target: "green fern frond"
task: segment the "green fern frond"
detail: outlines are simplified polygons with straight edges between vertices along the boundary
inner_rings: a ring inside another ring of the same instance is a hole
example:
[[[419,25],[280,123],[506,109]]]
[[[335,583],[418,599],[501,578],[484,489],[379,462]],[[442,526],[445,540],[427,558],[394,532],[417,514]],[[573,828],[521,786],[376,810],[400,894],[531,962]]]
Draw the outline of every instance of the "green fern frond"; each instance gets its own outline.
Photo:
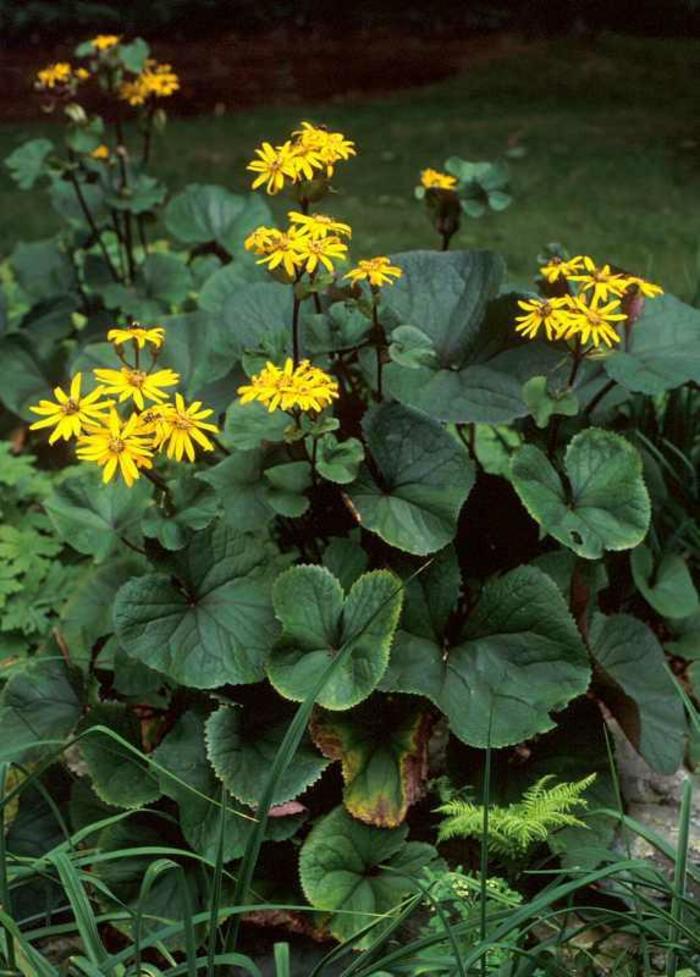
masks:
[[[594,782],[597,775],[593,774],[576,782],[565,782],[552,785],[554,775],[546,775],[526,790],[520,802],[504,806],[493,806],[489,811],[489,848],[495,853],[505,855],[523,855],[533,843],[545,842],[553,832],[565,827],[587,827],[572,811],[585,809],[587,802],[582,795]],[[437,812],[446,816],[438,831],[439,840],[444,841],[456,838],[480,837],[483,827],[483,808],[471,802],[454,798],[437,808]]]

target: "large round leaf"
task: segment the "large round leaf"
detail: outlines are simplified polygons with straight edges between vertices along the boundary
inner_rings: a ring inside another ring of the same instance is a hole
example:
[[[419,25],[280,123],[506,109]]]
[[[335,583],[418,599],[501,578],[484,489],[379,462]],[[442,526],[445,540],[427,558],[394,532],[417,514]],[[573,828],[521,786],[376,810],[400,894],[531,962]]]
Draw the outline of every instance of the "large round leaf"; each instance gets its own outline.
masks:
[[[478,602],[452,647],[445,647],[444,642],[399,631],[382,688],[389,691],[407,692],[427,696],[446,714],[453,732],[468,745],[501,747],[514,744],[553,727],[550,713],[564,707],[570,700],[586,691],[590,677],[587,654],[564,600],[555,583],[547,575],[531,567],[520,567],[486,584]]]
[[[381,917],[389,914],[413,888],[412,881],[424,866],[437,858],[432,845],[416,842],[405,843],[407,831],[405,827],[393,829],[370,827],[354,819],[340,806],[318,822],[308,836],[300,854],[300,881],[306,897],[315,908],[336,913],[330,923],[331,932],[338,940],[348,940],[375,920],[379,924],[356,945],[360,948],[369,945],[390,919],[381,922]]]
[[[700,384],[700,311],[668,294],[646,302],[642,316],[633,326],[630,351],[615,349],[604,359],[604,368],[610,377],[631,391],[656,395],[690,381]]]
[[[271,217],[269,209],[262,198],[257,194],[237,195],[220,186],[213,185],[189,184],[172,198],[165,209],[164,217],[167,228],[175,237],[187,244],[201,244],[216,242],[230,252],[241,248],[245,238],[257,225],[270,223]]]
[[[277,351],[283,355],[291,350],[291,329],[293,298],[290,288],[275,282],[255,282],[240,287],[223,301],[220,317],[222,326],[235,344],[239,355],[245,350],[264,350],[268,356]]]
[[[150,768],[148,760],[141,752],[140,721],[123,704],[114,702],[100,704],[92,708],[80,727],[80,731],[85,733],[81,740],[82,752],[87,764],[95,793],[104,803],[125,808],[135,808],[155,801],[161,795],[157,777]],[[105,727],[131,745],[131,749],[101,730],[87,732],[97,726]]]
[[[459,512],[474,483],[474,467],[463,448],[437,423],[421,412],[398,404],[384,404],[367,412],[363,421],[367,445],[375,464],[372,468],[363,464],[358,479],[347,490],[362,526],[375,533],[391,545],[413,554],[424,555],[443,548],[455,535]]]
[[[37,657],[29,662],[22,670],[12,675],[5,686],[0,697],[0,759],[19,761],[36,758],[52,748],[57,748],[73,729],[81,715],[81,702],[75,677],[60,657]]]
[[[642,476],[642,465],[639,453],[628,441],[614,433],[592,428],[575,435],[565,453],[564,466],[569,485],[565,486],[560,477],[544,453],[533,445],[525,445],[514,456],[511,469],[511,480],[521,500],[532,517],[541,525],[544,531],[583,557],[593,559],[601,557],[605,550],[622,550],[632,548],[642,541],[648,529],[650,517],[650,501]]]
[[[232,530],[217,522],[196,537],[173,558],[174,574],[158,573],[131,580],[120,589],[115,600],[114,615],[115,630],[122,646],[128,654],[181,683],[199,688],[212,688],[225,683],[239,684],[259,681],[263,676],[263,661],[277,633],[270,600],[271,579],[274,569],[259,538]]]
[[[595,615],[590,630],[590,648],[596,665],[595,676],[599,694],[610,708],[633,745],[650,765],[661,773],[674,773],[682,761],[687,730],[683,703],[667,670],[663,650],[652,631],[642,622],[628,615],[620,614],[607,617]]]
[[[341,661],[318,695],[317,702],[329,709],[347,709],[366,698],[379,682],[387,666],[390,647],[402,605],[402,588],[399,579],[387,571],[374,571],[360,576],[345,598],[340,582],[325,568],[318,566],[298,566],[288,570],[276,580],[273,595],[275,611],[283,627],[282,637],[270,656],[267,668],[270,682],[286,698],[302,702],[334,658],[341,657]]]
[[[698,595],[685,560],[679,554],[665,554],[656,566],[650,549],[640,544],[632,553],[630,558],[633,577],[636,585],[646,600],[658,613],[667,618],[678,619],[689,617],[698,609]]]
[[[209,717],[206,726],[207,752],[216,773],[234,797],[255,808],[266,785],[272,763],[280,747],[288,726],[288,721],[270,723],[266,716],[259,717],[254,709],[234,706],[220,708]],[[294,798],[318,780],[328,763],[307,738],[302,741],[277,784],[271,803],[278,805]]]

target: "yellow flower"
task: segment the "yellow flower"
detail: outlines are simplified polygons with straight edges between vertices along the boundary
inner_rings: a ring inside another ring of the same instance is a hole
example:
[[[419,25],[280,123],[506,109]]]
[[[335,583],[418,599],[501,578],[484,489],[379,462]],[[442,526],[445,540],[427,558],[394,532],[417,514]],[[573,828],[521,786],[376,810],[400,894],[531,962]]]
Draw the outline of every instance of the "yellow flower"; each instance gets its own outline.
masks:
[[[99,426],[91,426],[86,434],[80,437],[76,453],[80,460],[98,464],[103,467],[102,479],[105,484],[112,479],[118,468],[126,484],[130,487],[140,476],[139,468],[152,468],[152,450],[145,440],[145,435],[139,428],[139,416],[133,413],[124,424],[116,411],[112,410],[108,418]]]
[[[284,367],[280,368],[269,362],[261,372],[251,378],[250,384],[239,387],[237,391],[242,405],[256,400],[267,406],[269,413],[277,409],[287,410],[298,408],[304,411],[320,411],[331,404],[339,395],[337,382],[322,370],[311,365],[308,360],[304,360],[295,368],[291,358],[287,358]]]
[[[453,176],[436,170],[431,168],[427,168],[421,171],[420,177],[422,186],[427,189],[445,189],[449,190],[454,189],[457,185],[457,179]]]
[[[246,250],[262,255],[269,253],[270,249],[274,244],[281,232],[276,228],[261,226],[253,231],[244,241],[244,246]]]
[[[107,145],[103,144],[99,144],[90,154],[91,158],[98,160],[104,160],[108,159],[110,155],[110,151]]]
[[[298,226],[301,233],[308,234],[313,238],[323,238],[330,234],[342,235],[349,238],[353,235],[350,225],[336,220],[330,216],[316,213],[311,215],[291,210],[288,214],[289,221]]]
[[[625,276],[625,280],[627,287],[634,286],[638,289],[639,293],[645,297],[650,298],[654,298],[664,294],[662,287],[637,276]]]
[[[143,105],[152,97],[157,98],[168,97],[175,93],[180,87],[179,77],[173,70],[170,64],[159,63],[153,59],[148,59],[141,73],[134,80],[123,82],[119,90],[119,97],[133,106]]]
[[[349,140],[340,132],[332,132],[308,122],[302,122],[300,129],[293,132],[293,146],[296,150],[295,159],[297,160],[300,177],[302,173],[302,161],[310,163],[312,167],[317,167],[325,170],[326,177],[332,177],[334,169],[334,164],[341,160],[347,160],[356,154],[355,143]],[[312,178],[306,175],[307,180]]]
[[[293,247],[302,260],[304,270],[311,274],[321,265],[331,273],[335,270],[333,262],[346,260],[348,248],[337,236],[319,237],[313,237],[305,233],[294,240]]]
[[[296,167],[292,160],[289,143],[274,148],[269,142],[263,142],[261,146],[254,151],[259,158],[250,162],[247,166],[247,170],[258,174],[251,184],[252,189],[256,189],[266,183],[266,192],[270,195],[275,195],[284,188],[285,177],[291,181],[295,180],[297,173]]]
[[[168,411],[173,409],[173,405],[168,402],[150,405],[138,414],[138,425],[139,433],[153,436],[153,444],[157,446],[165,436],[166,430],[165,418]]]
[[[616,323],[624,321],[627,317],[620,309],[621,304],[619,300],[615,299],[602,306],[592,298],[589,305],[585,296],[567,297],[568,305],[568,324],[564,335],[567,339],[577,335],[584,344],[590,340],[597,349],[601,341],[609,347],[620,341],[620,337],[615,328]]]
[[[578,282],[583,293],[592,289],[592,298],[595,303],[607,300],[612,296],[619,297],[624,293],[628,282],[622,275],[613,272],[608,264],[598,267],[590,256],[584,256],[582,260],[585,270],[580,273],[567,276],[570,281]]]
[[[564,259],[558,256],[553,256],[547,263],[540,268],[540,273],[545,280],[551,284],[556,282],[561,278],[566,279],[583,269],[583,256],[575,256],[569,259]]]
[[[139,349],[143,349],[148,342],[156,348],[160,348],[164,340],[165,335],[165,331],[163,327],[154,327],[149,329],[136,325],[123,328],[114,328],[108,331],[107,335],[107,339],[117,345],[122,345],[131,341],[135,342]]]
[[[378,256],[370,259],[360,260],[355,268],[348,272],[344,277],[355,283],[366,279],[371,286],[376,288],[394,284],[393,280],[401,277],[403,273],[400,267],[391,265],[389,257],[383,256]]]
[[[168,457],[180,461],[185,453],[190,461],[195,461],[195,443],[206,451],[214,450],[214,443],[202,432],[207,431],[218,433],[218,427],[204,420],[214,412],[211,408],[202,409],[202,402],[196,401],[187,406],[181,394],[177,393],[175,397],[175,405],[169,405],[163,410],[162,419],[158,424],[157,447],[166,448]]]
[[[50,65],[37,72],[35,85],[38,89],[43,90],[66,89],[89,77],[89,72],[82,68],[74,69],[69,62],[58,62]]]
[[[516,317],[516,331],[529,339],[535,339],[541,327],[544,326],[547,339],[552,340],[560,337],[562,331],[566,329],[569,323],[568,317],[569,297],[518,300],[518,306],[525,311],[526,315]]]
[[[121,35],[98,35],[89,41],[92,47],[101,52],[110,49],[119,43],[121,39]]]
[[[298,269],[302,266],[304,259],[297,249],[297,243],[299,236],[296,228],[292,227],[285,232],[273,229],[274,233],[270,235],[269,243],[263,246],[257,253],[264,255],[258,260],[257,264],[267,264],[269,271],[273,270],[279,266],[283,268],[289,277],[294,278]]]
[[[320,150],[295,142],[285,144],[289,147],[289,156],[295,172],[295,182],[302,180],[313,180],[318,174],[314,171],[327,169],[324,159],[324,155]]]
[[[93,371],[97,379],[106,384],[104,392],[118,394],[120,403],[131,398],[139,409],[143,410],[145,405],[144,398],[157,402],[163,402],[168,398],[161,388],[173,386],[179,381],[179,375],[170,369],[162,369],[150,374],[140,370],[126,367],[119,369],[97,369]]]
[[[34,414],[43,415],[43,419],[33,423],[30,427],[31,430],[54,426],[54,430],[49,437],[49,443],[53,445],[60,437],[67,441],[74,436],[78,436],[84,426],[104,418],[104,413],[112,407],[114,401],[99,401],[105,391],[103,386],[99,386],[85,396],[81,396],[82,373],[78,372],[72,379],[68,395],[59,387],[54,388],[55,403],[47,400],[41,400],[39,404],[29,408]]]

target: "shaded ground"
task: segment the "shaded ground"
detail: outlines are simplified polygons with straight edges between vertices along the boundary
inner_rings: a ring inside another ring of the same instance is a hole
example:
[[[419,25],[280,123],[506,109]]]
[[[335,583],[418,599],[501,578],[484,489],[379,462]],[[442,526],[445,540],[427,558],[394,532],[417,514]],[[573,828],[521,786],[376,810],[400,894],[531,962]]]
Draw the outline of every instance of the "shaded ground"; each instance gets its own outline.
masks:
[[[220,182],[237,191],[247,188],[245,164],[262,137],[277,142],[304,117],[341,128],[359,144],[360,156],[337,171],[338,194],[327,209],[354,224],[354,256],[434,245],[432,230],[412,192],[421,167],[438,166],[453,152],[469,159],[490,158],[518,145],[526,155],[511,162],[516,201],[507,212],[464,224],[456,246],[492,246],[504,252],[514,277],[529,278],[540,246],[552,239],[651,276],[686,298],[694,294],[697,285],[698,215],[700,211],[700,142],[695,101],[698,42],[654,41],[606,37],[593,44],[569,40],[525,46],[505,37],[480,53],[456,40],[444,58],[433,52],[421,69],[428,75],[461,67],[460,73],[425,86],[377,98],[352,95],[353,71],[377,71],[386,78],[398,77],[403,52],[368,48],[359,68],[350,68],[339,52],[326,64],[327,80],[321,93],[299,79],[323,76],[320,63],[312,68],[313,50],[290,61],[255,62],[254,54],[243,48],[230,54],[231,79],[249,75],[244,92],[253,102],[255,89],[277,100],[277,104],[230,111],[245,100],[242,87],[230,87],[228,96],[214,99],[200,116],[173,118],[157,149],[157,169],[173,188],[189,182]],[[0,176],[0,253],[10,250],[17,236],[27,239],[51,232],[57,224],[41,195],[16,193],[5,176]],[[55,131],[49,122],[19,122],[0,126],[0,156],[26,137]],[[157,47],[157,55],[170,58],[179,70],[188,61],[188,47],[172,53]],[[282,217],[289,202],[277,197],[273,206]],[[229,62],[215,55],[216,72],[226,72]],[[186,91],[173,107],[179,114],[188,103]],[[285,70],[291,80],[282,85]]]

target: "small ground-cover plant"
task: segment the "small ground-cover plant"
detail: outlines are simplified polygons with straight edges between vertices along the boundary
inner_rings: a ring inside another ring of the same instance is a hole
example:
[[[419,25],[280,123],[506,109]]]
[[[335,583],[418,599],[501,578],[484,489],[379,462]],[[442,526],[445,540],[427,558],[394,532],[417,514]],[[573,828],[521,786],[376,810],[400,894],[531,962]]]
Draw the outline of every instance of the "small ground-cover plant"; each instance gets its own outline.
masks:
[[[178,928],[161,938],[171,953],[215,933],[220,920],[207,908],[230,894],[227,951],[235,947],[239,916],[230,906],[284,906],[286,924],[366,948],[392,927],[425,870],[441,870],[433,806],[422,801],[431,772],[482,791],[476,803],[502,810],[541,789],[544,775],[580,784],[591,816],[547,823],[546,844],[565,865],[594,872],[612,838],[614,821],[595,812],[613,797],[603,718],[610,711],[649,765],[666,774],[684,761],[688,735],[685,709],[663,651],[670,643],[683,690],[698,638],[698,598],[687,561],[693,537],[657,514],[687,502],[676,486],[680,449],[633,424],[641,400],[659,414],[700,379],[700,314],[633,272],[553,248],[542,258],[536,291],[524,295],[505,286],[503,261],[491,251],[449,252],[455,215],[509,203],[503,168],[457,161],[422,173],[423,196],[442,250],[350,258],[353,229],[326,212],[326,201],[359,148],[345,134],[305,121],[281,143],[263,142],[248,167],[255,191],[292,194],[287,226],[274,227],[264,196],[193,184],[170,199],[148,168],[164,120],[160,102],[178,90],[177,75],[152,59],[146,43],[100,35],[77,49],[86,67],[60,63],[39,73],[37,85],[48,107],[66,112],[66,147],[33,141],[7,161],[21,188],[44,180],[67,226],[56,239],[15,248],[8,333],[0,340],[6,371],[1,391],[6,431],[21,429],[47,466],[75,454],[79,462],[42,501],[53,556],[72,551],[64,602],[2,691],[0,717],[4,758],[32,770],[32,785],[66,809],[74,833],[102,816],[90,893],[120,930],[152,934],[162,920],[200,913],[196,934]],[[93,84],[108,98],[105,118],[88,114],[79,98]],[[17,924],[32,926],[39,896],[14,903]],[[139,148],[124,142],[124,110],[136,113]],[[55,846],[38,829],[31,842],[39,855]],[[21,854],[22,833],[14,824],[7,850]],[[159,211],[170,237],[156,240],[151,233]],[[166,873],[153,858],[170,854],[178,869]],[[56,868],[65,887],[74,883],[61,859]],[[44,911],[61,913],[50,886]],[[80,756],[60,760],[75,736]]]

